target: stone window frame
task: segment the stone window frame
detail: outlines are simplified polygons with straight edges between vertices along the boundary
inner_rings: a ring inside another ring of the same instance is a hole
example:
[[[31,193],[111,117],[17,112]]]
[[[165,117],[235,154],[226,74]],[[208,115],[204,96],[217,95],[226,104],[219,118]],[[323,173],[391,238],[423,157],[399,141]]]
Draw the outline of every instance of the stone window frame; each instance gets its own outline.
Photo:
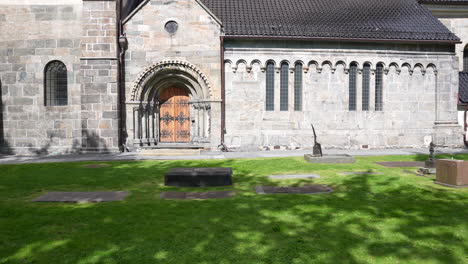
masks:
[[[375,75],[375,111],[383,111],[383,79],[384,69],[385,67],[383,63],[379,62],[376,66]]]
[[[172,36],[176,34],[179,28],[179,23],[177,21],[173,20],[171,20],[167,21],[164,25],[164,28],[166,32],[167,33]],[[174,23],[175,25],[176,26],[174,31],[172,33],[167,27],[169,23]]]
[[[349,89],[348,93],[349,97],[348,108],[349,111],[356,111],[357,109],[357,83],[358,63],[356,62],[352,62],[350,63],[349,72],[349,85],[348,89]]]
[[[265,107],[266,111],[274,111],[274,100],[275,80],[275,65],[274,61],[270,60],[266,62],[265,69],[265,89],[266,93],[265,100]]]
[[[303,89],[303,64],[300,62],[296,62],[294,70],[294,110],[297,111],[302,111],[302,105],[303,95],[302,97]]]
[[[367,62],[363,64],[362,75],[362,111],[369,111],[370,99],[370,84],[371,68],[371,64]]]
[[[65,63],[59,60],[52,60],[47,63],[44,68],[44,106],[68,106],[68,71],[67,67]],[[64,74],[64,76],[57,77],[58,73]]]
[[[282,61],[280,65],[280,111],[288,111],[289,89],[289,63],[285,61]]]
[[[181,24],[179,20],[174,17],[169,17],[165,19],[164,18],[162,25],[162,29],[164,32],[165,33],[172,37],[173,36],[175,36],[180,30],[180,28]],[[177,23],[177,30],[173,33],[168,32],[166,29],[166,25],[172,21],[176,23]]]

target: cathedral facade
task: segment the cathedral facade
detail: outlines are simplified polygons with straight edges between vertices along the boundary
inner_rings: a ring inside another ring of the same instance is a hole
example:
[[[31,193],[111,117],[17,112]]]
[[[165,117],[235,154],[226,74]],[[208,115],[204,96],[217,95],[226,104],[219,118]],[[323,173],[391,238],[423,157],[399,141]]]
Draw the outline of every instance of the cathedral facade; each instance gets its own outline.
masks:
[[[269,0],[44,0],[32,2],[27,0],[5,0],[0,3],[0,81],[1,89],[0,140],[2,153],[41,154],[99,151],[119,151],[149,148],[188,148],[246,150],[311,147],[314,142],[313,124],[323,148],[370,148],[423,147],[434,141],[437,145],[458,146],[463,145],[463,131],[458,120],[460,79],[464,70],[465,47],[467,43],[468,1],[406,0],[312,0],[273,1]]]

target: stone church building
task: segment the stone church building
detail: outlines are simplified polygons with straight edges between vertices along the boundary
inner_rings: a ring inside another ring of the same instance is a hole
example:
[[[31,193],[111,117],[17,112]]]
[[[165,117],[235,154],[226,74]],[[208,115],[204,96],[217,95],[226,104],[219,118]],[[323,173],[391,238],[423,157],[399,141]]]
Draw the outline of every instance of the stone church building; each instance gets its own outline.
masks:
[[[462,72],[467,71],[468,15],[468,0],[213,0],[0,0],[0,144],[3,153],[31,154],[66,153],[82,151],[117,151],[150,148],[190,148],[244,150],[309,147],[314,143],[313,125],[323,148],[371,148],[422,147],[433,141],[438,145],[463,146],[464,113],[468,102],[468,80]]]

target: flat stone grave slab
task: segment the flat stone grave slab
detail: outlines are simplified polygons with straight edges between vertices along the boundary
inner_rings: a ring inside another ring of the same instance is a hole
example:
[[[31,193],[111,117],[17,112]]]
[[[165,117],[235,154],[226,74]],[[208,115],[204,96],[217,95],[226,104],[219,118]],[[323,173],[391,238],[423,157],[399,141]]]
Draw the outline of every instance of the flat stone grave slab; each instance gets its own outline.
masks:
[[[407,161],[403,162],[374,162],[377,164],[386,167],[396,168],[399,167],[424,167],[425,163],[424,162],[414,161]]]
[[[325,185],[308,185],[310,186],[296,187],[286,187],[264,186],[257,186],[255,189],[258,194],[315,194],[328,193],[333,191],[333,189]]]
[[[235,192],[231,191],[210,191],[208,192],[163,192],[160,194],[160,198],[165,199],[216,199],[233,197]]]
[[[347,175],[383,175],[382,173],[378,172],[373,172],[367,171],[369,172],[340,172],[340,174]]]
[[[202,187],[221,186],[225,186],[232,185],[232,168],[215,167],[217,168],[173,168],[168,171],[165,176],[165,186],[186,187]]]
[[[350,163],[354,163],[356,159],[352,156],[344,154],[342,155],[330,155],[316,156],[312,154],[305,154],[304,157],[305,160],[311,163],[324,163],[331,164]]]
[[[119,191],[109,192],[99,191],[97,192],[50,192],[37,198],[32,201],[37,202],[74,202],[78,203],[95,202],[99,202],[120,201],[126,198],[131,192],[125,191]]]
[[[319,178],[322,176],[315,174],[305,174],[303,175],[295,174],[293,175],[269,175],[268,178],[273,179],[308,179],[315,178]]]

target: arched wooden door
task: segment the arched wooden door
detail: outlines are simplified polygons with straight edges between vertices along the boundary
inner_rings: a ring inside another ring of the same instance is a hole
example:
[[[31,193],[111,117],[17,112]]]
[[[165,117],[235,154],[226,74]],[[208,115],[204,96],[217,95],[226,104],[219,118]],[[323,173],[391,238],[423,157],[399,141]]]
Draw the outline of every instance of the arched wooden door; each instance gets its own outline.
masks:
[[[160,142],[165,143],[182,143],[190,141],[190,118],[189,97],[187,91],[181,88],[175,87],[168,87],[162,91],[159,98],[160,108]]]

